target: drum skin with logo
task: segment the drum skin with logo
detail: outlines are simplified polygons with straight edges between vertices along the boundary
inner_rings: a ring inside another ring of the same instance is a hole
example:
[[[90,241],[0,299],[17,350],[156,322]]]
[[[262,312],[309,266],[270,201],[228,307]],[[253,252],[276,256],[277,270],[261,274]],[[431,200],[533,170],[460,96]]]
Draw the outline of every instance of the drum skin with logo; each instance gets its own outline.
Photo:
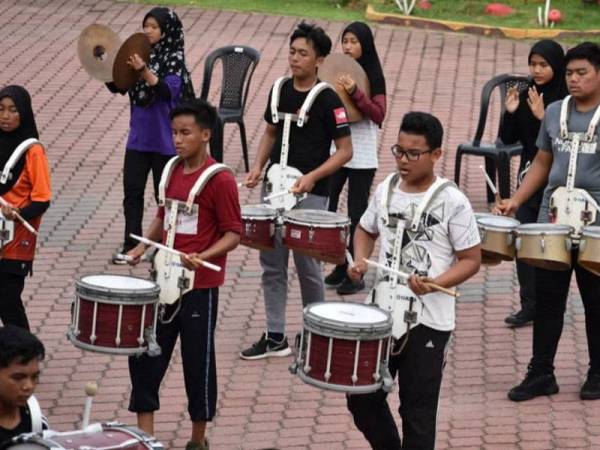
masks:
[[[160,288],[156,283],[142,278],[120,275],[103,274],[99,275],[85,275],[76,280],[76,297],[72,310],[72,320],[66,337],[77,347],[87,350],[102,353],[131,355],[146,352],[153,354],[160,351],[155,342],[158,304]]]
[[[282,236],[284,245],[291,249],[325,262],[340,264],[344,263],[346,257],[345,252],[349,235],[350,221],[348,217],[335,213],[323,210],[297,209],[285,213],[283,217],[283,227]]]
[[[304,308],[303,330],[296,348],[297,352],[296,359],[290,368],[291,372],[296,374],[306,383],[323,389],[357,394],[377,391],[380,387],[389,390],[394,385],[387,367],[391,345],[392,320],[390,314],[374,306],[355,303],[333,302],[318,302]]]

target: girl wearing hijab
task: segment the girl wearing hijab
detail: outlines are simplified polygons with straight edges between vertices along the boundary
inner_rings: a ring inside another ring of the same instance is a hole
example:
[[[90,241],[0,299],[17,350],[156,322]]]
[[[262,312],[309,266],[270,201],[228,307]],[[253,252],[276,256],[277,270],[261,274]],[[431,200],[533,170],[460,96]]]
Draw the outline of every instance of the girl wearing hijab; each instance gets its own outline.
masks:
[[[184,48],[184,38],[182,24],[175,12],[169,8],[155,7],[146,14],[143,20],[143,29],[151,44],[152,48],[148,65],[136,54],[130,57],[128,64],[140,73],[140,80],[128,91],[131,107],[130,131],[126,147],[123,175],[124,195],[123,205],[125,220],[125,229],[123,247],[113,256],[113,264],[127,264],[122,256],[134,247],[138,242],[129,237],[130,233],[141,235],[144,206],[144,192],[149,172],[152,171],[155,198],[158,202],[158,186],[163,169],[167,161],[176,154],[171,132],[169,113],[178,103],[195,97],[190,75],[185,63]],[[107,83],[109,91],[126,93],[117,89],[114,83]]]
[[[506,96],[505,105],[506,110],[500,137],[505,144],[512,144],[520,140],[523,147],[519,170],[519,180],[521,180],[529,168],[537,152],[536,141],[546,107],[552,102],[563,99],[568,94],[565,77],[564,50],[557,42],[550,40],[543,40],[536,43],[531,49],[528,59],[529,68],[532,79],[529,88],[519,94],[515,88],[509,89]],[[517,273],[520,285],[521,310],[508,316],[505,321],[509,326],[517,327],[525,325],[533,321],[535,313],[535,296],[534,281],[535,271],[533,267],[521,261],[517,261]],[[543,187],[516,211],[516,218],[523,224],[536,222],[543,194]]]
[[[14,221],[14,238],[0,250],[0,318],[4,325],[11,324],[29,330],[29,324],[21,297],[26,276],[31,273],[36,243],[36,235],[27,230],[20,222],[15,221],[17,213],[37,230],[40,225],[42,216],[49,206],[51,198],[50,177],[48,163],[44,148],[37,140],[33,142],[12,167],[4,184],[0,178],[0,195],[9,206],[1,206],[1,212],[5,219]],[[29,93],[21,86],[11,85],[0,90],[0,171],[7,169],[12,156],[23,141],[39,137],[34,117]]]
[[[381,127],[386,111],[386,85],[379,58],[375,47],[373,34],[369,26],[362,22],[353,22],[346,27],[342,34],[342,51],[357,61],[366,72],[370,85],[370,97],[357,87],[356,82],[349,75],[341,75],[336,82],[351,96],[354,103],[363,115],[364,119],[351,125],[353,149],[353,159],[330,177],[330,187],[329,210],[335,212],[338,206],[339,197],[345,183],[348,179],[348,214],[351,220],[350,252],[353,253],[353,238],[355,229],[368,205],[369,196],[375,172],[378,166],[377,150],[378,146],[378,127]],[[332,273],[325,277],[325,284],[331,287],[337,287],[338,294],[345,295],[356,293],[364,288],[364,282],[355,283],[346,275],[347,263],[335,267]]]

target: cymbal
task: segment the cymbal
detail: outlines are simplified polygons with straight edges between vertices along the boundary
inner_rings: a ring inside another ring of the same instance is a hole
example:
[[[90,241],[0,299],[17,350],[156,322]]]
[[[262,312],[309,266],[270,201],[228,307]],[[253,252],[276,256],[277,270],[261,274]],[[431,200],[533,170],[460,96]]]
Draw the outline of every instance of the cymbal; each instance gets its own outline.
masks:
[[[151,44],[147,37],[144,33],[135,33],[128,38],[121,46],[115,58],[112,70],[112,75],[115,85],[120,89],[127,90],[137,82],[141,74],[127,64],[127,60],[134,54],[138,54],[148,65],[151,49]]]
[[[335,89],[343,103],[347,112],[349,122],[356,122],[362,120],[363,115],[354,104],[349,94],[341,87],[337,87],[336,79],[340,76],[346,74],[351,76],[356,83],[358,88],[361,89],[368,97],[370,94],[370,84],[367,76],[360,64],[351,57],[345,54],[336,53],[328,55],[318,69],[318,78],[331,84]]]
[[[80,35],[78,40],[77,49],[79,59],[83,67],[90,76],[104,82],[110,82],[113,78],[112,72],[114,59],[121,44],[121,41],[118,35],[105,25],[97,24],[91,24],[84,29]]]

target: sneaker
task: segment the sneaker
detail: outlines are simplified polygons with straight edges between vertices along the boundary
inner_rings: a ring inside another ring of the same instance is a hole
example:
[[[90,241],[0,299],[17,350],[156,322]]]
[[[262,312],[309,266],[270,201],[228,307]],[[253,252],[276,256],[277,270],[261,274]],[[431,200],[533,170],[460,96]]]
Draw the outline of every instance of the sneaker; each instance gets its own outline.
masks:
[[[267,337],[266,333],[263,333],[259,341],[255,343],[249,348],[240,352],[240,358],[247,360],[251,360],[262,359],[272,357],[284,357],[289,356],[292,352],[288,344],[287,338],[284,338],[282,342],[277,342]]]
[[[127,265],[129,257],[124,252],[120,251],[113,253],[111,260],[111,263],[115,265]]]
[[[508,398],[513,401],[517,402],[529,400],[542,395],[552,395],[560,392],[553,373],[545,373],[535,372],[530,368],[523,382],[517,386],[511,389],[508,393]]]
[[[583,400],[593,400],[600,399],[600,373],[589,373],[585,382],[582,386],[580,392],[580,398]]]
[[[346,271],[347,269],[345,265],[336,265],[334,269],[330,274],[325,277],[324,282],[326,286],[331,287],[337,287],[343,282],[346,277]]]
[[[207,439],[205,439],[205,443],[203,444],[197,442],[189,441],[186,445],[185,450],[209,450],[209,444]]]
[[[505,318],[505,323],[511,327],[515,328],[520,327],[527,325],[532,324],[535,315],[531,312],[522,310],[516,313],[512,314]]]
[[[357,283],[353,282],[349,277],[345,277],[342,283],[337,289],[337,293],[340,295],[351,295],[362,291],[365,287],[364,281],[361,280]]]

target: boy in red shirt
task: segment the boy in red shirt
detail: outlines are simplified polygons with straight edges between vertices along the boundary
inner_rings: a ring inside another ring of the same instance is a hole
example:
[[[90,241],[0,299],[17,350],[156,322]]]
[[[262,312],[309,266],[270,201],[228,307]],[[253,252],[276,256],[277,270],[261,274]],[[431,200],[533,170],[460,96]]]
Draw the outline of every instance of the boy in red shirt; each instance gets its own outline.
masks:
[[[239,244],[241,231],[241,216],[236,182],[230,171],[222,171],[213,176],[194,200],[194,212],[190,215],[180,215],[175,236],[174,248],[188,255],[181,258],[186,269],[195,271],[193,286],[176,304],[167,306],[166,317],[175,316],[169,323],[158,323],[157,340],[163,352],[156,358],[145,354],[140,357],[131,357],[129,361],[132,389],[129,409],[138,414],[138,427],[153,435],[153,412],[159,409],[159,387],[168,367],[178,335],[181,335],[181,350],[189,412],[192,422],[192,437],[185,450],[204,450],[209,448],[205,438],[206,422],[212,420],[216,408],[217,390],[214,336],[218,305],[218,288],[224,281],[226,254]],[[192,100],[174,108],[170,115],[174,142],[180,161],[176,163],[166,187],[166,198],[185,202],[193,186],[203,172],[217,161],[208,155],[207,147],[216,118],[216,109],[203,100]],[[167,233],[164,207],[159,207],[158,212],[145,235],[148,239],[165,242]],[[147,247],[140,243],[127,254],[134,258],[131,264],[137,264]],[[203,261],[221,266],[221,272],[215,272],[202,266]]]

